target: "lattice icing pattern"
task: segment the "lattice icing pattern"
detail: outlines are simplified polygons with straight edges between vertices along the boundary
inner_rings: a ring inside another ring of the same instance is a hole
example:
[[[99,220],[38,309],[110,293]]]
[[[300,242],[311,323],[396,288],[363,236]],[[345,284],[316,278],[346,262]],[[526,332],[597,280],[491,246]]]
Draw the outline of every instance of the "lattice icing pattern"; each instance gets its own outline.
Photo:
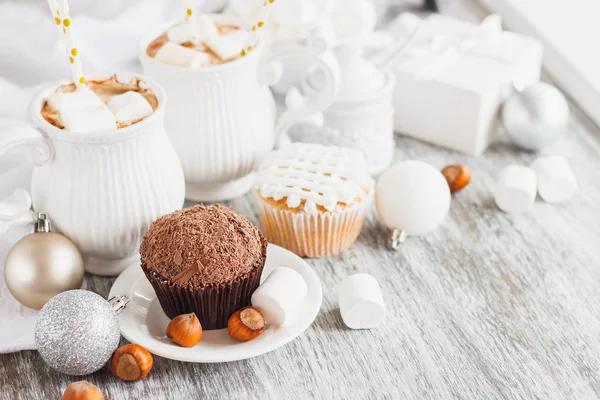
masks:
[[[365,199],[373,190],[374,182],[366,170],[366,164],[362,153],[354,150],[339,147],[305,143],[294,143],[267,155],[259,168],[255,187],[263,198],[271,198],[278,201],[286,197],[286,205],[291,208],[298,208],[304,201],[304,211],[310,214],[317,213],[317,206],[321,206],[329,211],[333,211],[338,203],[350,204],[356,201]]]

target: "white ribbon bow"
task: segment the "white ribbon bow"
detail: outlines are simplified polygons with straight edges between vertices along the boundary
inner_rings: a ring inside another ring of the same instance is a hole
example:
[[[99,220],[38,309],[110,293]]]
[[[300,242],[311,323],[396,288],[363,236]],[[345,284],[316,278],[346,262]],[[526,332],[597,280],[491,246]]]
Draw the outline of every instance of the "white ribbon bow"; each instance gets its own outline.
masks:
[[[24,226],[35,221],[35,215],[31,209],[32,201],[28,192],[24,189],[18,188],[10,195],[0,201],[0,240],[11,228],[18,226]]]
[[[441,71],[449,65],[457,61],[459,57],[482,42],[496,37],[502,32],[501,17],[494,14],[485,18],[479,26],[476,33],[471,36],[457,42],[456,38],[448,35],[439,35],[422,38],[419,34],[427,20],[421,20],[406,40],[395,45],[391,51],[387,53],[384,57],[376,62],[378,66],[385,67],[401,56],[414,57],[433,57],[433,60],[428,64],[416,75],[415,79],[419,80],[432,79]]]
[[[432,79],[451,64],[457,61],[459,57],[484,41],[497,37],[502,31],[501,20],[501,16],[493,14],[487,17],[483,20],[475,34],[456,43],[449,36],[437,36],[432,38],[429,47],[424,49],[419,49],[426,52],[420,55],[437,55],[434,60],[415,76],[417,80],[421,80]]]

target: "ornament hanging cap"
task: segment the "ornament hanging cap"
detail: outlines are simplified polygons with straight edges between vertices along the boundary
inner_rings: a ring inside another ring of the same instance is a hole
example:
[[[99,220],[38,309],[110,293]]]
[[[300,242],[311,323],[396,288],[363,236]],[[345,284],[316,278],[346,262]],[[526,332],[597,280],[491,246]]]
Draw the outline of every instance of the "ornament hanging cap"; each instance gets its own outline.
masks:
[[[45,213],[38,213],[37,219],[36,219],[34,228],[34,232],[37,232],[35,233],[41,232],[46,233],[51,232],[51,225],[50,221]]]
[[[117,314],[120,314],[125,308],[130,301],[130,298],[126,296],[122,295],[112,296],[108,301],[109,303]]]

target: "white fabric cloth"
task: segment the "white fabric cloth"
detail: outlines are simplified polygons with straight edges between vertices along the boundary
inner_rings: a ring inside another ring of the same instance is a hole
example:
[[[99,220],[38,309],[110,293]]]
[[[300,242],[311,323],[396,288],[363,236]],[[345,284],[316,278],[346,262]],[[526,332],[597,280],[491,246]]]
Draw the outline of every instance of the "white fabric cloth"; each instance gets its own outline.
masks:
[[[0,101],[0,144],[2,140],[2,126],[16,120],[27,121],[27,108],[30,100],[41,83],[70,77],[70,69],[61,36],[53,20],[45,0],[11,0],[0,3]],[[74,31],[77,35],[78,45],[86,73],[99,71],[110,72],[119,70],[140,71],[137,60],[137,43],[141,36],[149,29],[168,20],[184,19],[185,0],[128,0],[78,0],[70,2]],[[0,354],[34,348],[33,329],[38,312],[20,305],[9,293],[4,280],[4,262],[9,249],[33,228],[13,228],[4,237],[0,237],[0,328]],[[0,158],[0,199],[7,197],[18,187],[29,189],[32,169],[25,153],[14,152]],[[208,10],[223,4],[222,0],[196,0],[197,4]]]
[[[72,11],[73,21],[72,29],[76,38],[86,73],[119,69],[129,70],[137,68],[137,42],[145,32],[167,20],[183,18],[185,7],[185,0],[155,0],[151,1],[135,0],[126,1],[112,0],[79,0],[70,2]],[[3,39],[0,44],[0,76],[10,79],[14,84],[26,87],[38,84],[43,81],[65,78],[71,75],[67,56],[64,52],[64,43],[52,17],[46,1],[42,0],[0,2],[0,34]]]
[[[0,327],[0,353],[5,353],[35,348],[33,332],[36,317],[38,312],[23,306],[14,299],[7,288],[4,279],[4,261],[10,248],[21,238],[32,231],[32,227],[19,227],[11,230],[4,236],[0,238]],[[22,153],[15,152],[0,158],[0,199],[7,197],[18,187],[29,189],[32,168]],[[20,91],[18,87],[0,78],[0,143],[2,139],[2,127],[14,119],[25,120],[27,106],[35,89]],[[0,232],[5,230],[0,227]]]
[[[4,261],[9,250],[19,239],[32,231],[32,226],[28,227],[21,227],[12,229],[1,239],[0,252],[0,258],[2,261],[0,268],[0,325],[3,327],[0,330],[0,353],[5,353],[17,351],[25,349],[34,349],[35,345],[33,333],[33,329],[38,312],[22,305],[15,300],[9,292],[4,280]]]

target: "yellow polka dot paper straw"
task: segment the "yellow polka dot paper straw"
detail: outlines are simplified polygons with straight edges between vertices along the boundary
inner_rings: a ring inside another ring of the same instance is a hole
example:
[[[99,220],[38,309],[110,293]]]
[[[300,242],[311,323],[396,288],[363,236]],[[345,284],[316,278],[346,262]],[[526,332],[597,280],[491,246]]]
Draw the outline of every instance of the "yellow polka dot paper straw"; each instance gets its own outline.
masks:
[[[48,0],[48,3],[56,26],[60,33],[63,34],[62,21],[60,17],[60,12],[59,12],[57,0]]]
[[[47,0],[53,17],[56,24],[64,35],[67,46],[67,54],[70,64],[74,83],[79,87],[84,86],[86,82],[80,56],[80,52],[77,46],[76,47],[74,36],[72,32],[72,21],[69,10],[69,6],[67,0]]]
[[[263,4],[258,17],[254,24],[252,26],[251,31],[246,42],[240,52],[240,54],[242,57],[246,55],[254,49],[259,39],[261,34],[264,30],[266,25],[266,21],[268,17],[273,4],[277,0],[264,0]],[[301,1],[299,0],[291,0],[294,1]]]
[[[185,19],[189,30],[189,34],[192,42],[196,42],[197,38],[196,12],[194,8],[195,4],[194,0],[186,0],[186,14]]]

